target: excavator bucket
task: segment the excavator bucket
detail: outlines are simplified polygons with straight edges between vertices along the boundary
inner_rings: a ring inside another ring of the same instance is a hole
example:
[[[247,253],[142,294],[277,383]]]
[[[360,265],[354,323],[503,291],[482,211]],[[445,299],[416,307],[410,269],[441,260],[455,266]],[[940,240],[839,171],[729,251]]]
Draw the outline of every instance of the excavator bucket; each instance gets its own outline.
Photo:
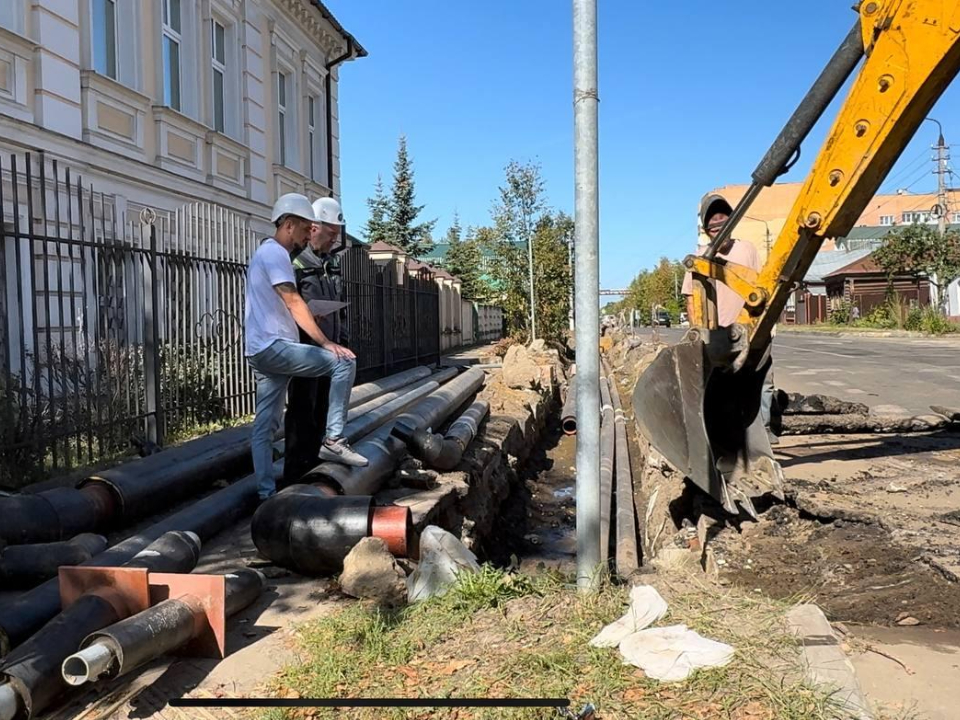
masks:
[[[759,370],[743,369],[737,372],[715,367],[699,334],[693,333],[681,342],[662,351],[640,377],[633,395],[634,411],[641,433],[664,458],[697,486],[721,503],[728,512],[739,515],[740,508],[753,518],[757,516],[752,500],[769,492],[783,500],[782,470],[774,458],[760,412],[762,385],[769,361]]]

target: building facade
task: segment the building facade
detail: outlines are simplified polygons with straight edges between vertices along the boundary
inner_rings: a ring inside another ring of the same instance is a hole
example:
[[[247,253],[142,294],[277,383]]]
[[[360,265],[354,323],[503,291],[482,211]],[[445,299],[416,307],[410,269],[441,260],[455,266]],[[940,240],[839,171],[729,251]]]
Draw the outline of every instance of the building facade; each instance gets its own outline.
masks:
[[[121,210],[136,211],[143,206],[170,213],[188,202],[205,201],[228,207],[249,218],[255,229],[264,229],[274,199],[285,192],[298,191],[312,196],[339,195],[340,183],[338,92],[340,66],[367,53],[318,0],[3,0],[0,4],[0,150],[4,155],[31,150],[67,165],[102,192],[120,197]]]

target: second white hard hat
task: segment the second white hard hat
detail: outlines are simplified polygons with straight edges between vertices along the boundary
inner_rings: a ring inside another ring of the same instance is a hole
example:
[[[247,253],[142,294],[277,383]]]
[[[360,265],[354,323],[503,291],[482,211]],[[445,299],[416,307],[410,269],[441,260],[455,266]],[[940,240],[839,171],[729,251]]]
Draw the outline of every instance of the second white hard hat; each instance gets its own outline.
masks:
[[[319,221],[313,207],[306,196],[296,193],[288,193],[278,198],[273,207],[271,215],[271,222],[276,223],[278,219],[286,215],[290,215],[314,222]]]
[[[338,225],[342,226],[345,223],[341,207],[338,201],[331,197],[323,197],[314,201],[313,208],[317,221],[333,225]]]

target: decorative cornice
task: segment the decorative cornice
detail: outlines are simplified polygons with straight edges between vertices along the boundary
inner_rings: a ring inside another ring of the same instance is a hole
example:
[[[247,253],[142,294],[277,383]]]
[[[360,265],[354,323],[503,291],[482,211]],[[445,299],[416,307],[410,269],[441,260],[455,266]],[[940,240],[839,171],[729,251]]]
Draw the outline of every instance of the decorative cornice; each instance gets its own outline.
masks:
[[[318,9],[304,0],[276,0],[294,19],[301,28],[316,41],[325,54],[332,57],[343,54],[346,50],[347,46],[346,38],[338,33],[332,32]]]

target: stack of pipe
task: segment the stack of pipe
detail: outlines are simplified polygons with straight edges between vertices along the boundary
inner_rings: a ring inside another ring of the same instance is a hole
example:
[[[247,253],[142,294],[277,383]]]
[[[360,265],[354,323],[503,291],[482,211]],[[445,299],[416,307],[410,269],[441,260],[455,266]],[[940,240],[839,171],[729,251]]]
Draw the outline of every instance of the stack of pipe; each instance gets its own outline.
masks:
[[[379,490],[384,479],[394,471],[397,462],[406,449],[402,441],[391,434],[395,426],[409,434],[421,429],[437,427],[469,399],[483,384],[485,377],[484,370],[471,368],[441,387],[435,390],[401,414],[387,418],[356,442],[354,449],[368,459],[368,466],[361,468],[348,467],[334,463],[323,463],[312,470],[302,480],[306,483],[324,482],[331,485],[342,495],[373,495]]]
[[[215,433],[93,475],[82,480],[73,488],[57,488],[37,493],[0,498],[0,542],[7,545],[66,541],[81,533],[129,525],[207,488],[218,478],[234,476],[250,467],[249,443],[250,426],[242,426]],[[357,423],[363,423],[368,410],[382,403],[385,395],[397,399],[411,391],[397,392],[428,378],[437,382],[443,382],[426,367],[418,367],[380,380],[358,386],[352,392],[351,403]]]
[[[0,667],[0,720],[18,720],[36,717],[60,697],[67,687],[61,672],[62,662],[76,650],[87,635],[128,617],[136,611],[122,594],[108,587],[82,596],[51,620],[26,642],[5,657]],[[124,563],[123,567],[142,568],[152,572],[186,573],[194,570],[200,554],[200,540],[194,533],[175,531],[165,534]]]
[[[253,474],[160,521],[139,533],[111,547],[81,565],[103,567],[120,567],[163,535],[172,531],[189,531],[205,542],[252,512],[257,502],[257,478]],[[58,613],[60,606],[59,586],[56,577],[0,606],[0,658],[22,644]],[[274,472],[280,472],[281,464],[275,463]]]
[[[87,636],[80,646],[80,650],[64,660],[61,670],[64,681],[72,687],[122,676],[164,655],[172,653],[194,639],[203,626],[206,612],[203,599],[189,594],[163,601],[146,610]],[[225,574],[225,616],[229,618],[250,605],[260,596],[265,582],[263,575],[255,569],[243,568]]]

